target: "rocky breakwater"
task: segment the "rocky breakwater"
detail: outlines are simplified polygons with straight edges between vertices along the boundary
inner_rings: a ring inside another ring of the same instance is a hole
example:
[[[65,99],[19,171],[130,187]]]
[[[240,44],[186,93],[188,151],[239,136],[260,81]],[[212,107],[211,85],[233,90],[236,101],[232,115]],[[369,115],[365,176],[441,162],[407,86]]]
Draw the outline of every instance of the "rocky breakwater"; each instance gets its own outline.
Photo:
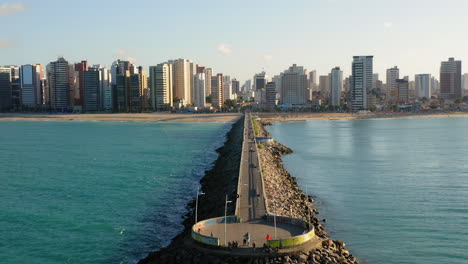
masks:
[[[219,156],[211,170],[207,171],[201,181],[201,191],[206,194],[199,196],[198,217],[198,221],[224,215],[225,195],[228,194],[230,200],[235,200],[236,197],[243,138],[244,118],[242,117],[233,126],[231,130],[227,135],[227,139],[223,147],[218,149]],[[194,223],[195,203],[195,199],[187,205],[188,212],[184,217],[183,223],[184,227],[183,232],[173,239],[169,246],[158,251],[152,252],[145,258],[139,261],[138,264],[161,263],[245,263],[236,258],[229,259],[211,254],[209,251],[203,251],[194,246],[194,243],[191,237],[191,228]],[[228,215],[234,215],[235,204],[231,203],[228,207]]]
[[[310,219],[311,223],[315,226],[315,231],[319,241],[314,249],[290,256],[281,257],[266,261],[266,263],[341,263],[345,264],[358,263],[355,257],[346,250],[344,241],[330,239],[325,231],[321,221],[318,217],[319,211],[313,207],[315,202],[312,197],[305,194],[299,187],[295,178],[290,175],[284,168],[280,156],[294,152],[291,149],[277,142],[268,144],[261,144],[258,149],[261,162],[266,194],[270,213],[282,216],[286,216],[306,220]],[[269,133],[263,128],[271,123],[261,121],[258,122],[259,132],[258,136],[263,137],[269,136]]]

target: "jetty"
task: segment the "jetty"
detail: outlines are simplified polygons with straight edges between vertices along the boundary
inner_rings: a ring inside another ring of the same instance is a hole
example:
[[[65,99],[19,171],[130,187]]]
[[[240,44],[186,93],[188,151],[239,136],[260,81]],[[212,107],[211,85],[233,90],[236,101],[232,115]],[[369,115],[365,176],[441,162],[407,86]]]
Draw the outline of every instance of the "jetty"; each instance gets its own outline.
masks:
[[[263,175],[258,152],[259,145],[256,139],[254,124],[250,113],[246,113],[244,121],[243,141],[236,198],[235,201],[229,200],[227,194],[225,198],[225,208],[229,203],[236,202],[235,214],[222,216],[215,218],[203,220],[193,225],[192,230],[192,239],[197,242],[196,246],[211,246],[210,250],[221,250],[220,254],[254,255],[270,253],[270,249],[277,253],[288,253],[300,250],[304,250],[304,246],[311,249],[317,246],[317,240],[314,240],[315,234],[313,225],[303,220],[289,217],[276,215],[276,208],[268,208],[267,196],[265,192]],[[255,248],[263,248],[267,250],[254,250]]]

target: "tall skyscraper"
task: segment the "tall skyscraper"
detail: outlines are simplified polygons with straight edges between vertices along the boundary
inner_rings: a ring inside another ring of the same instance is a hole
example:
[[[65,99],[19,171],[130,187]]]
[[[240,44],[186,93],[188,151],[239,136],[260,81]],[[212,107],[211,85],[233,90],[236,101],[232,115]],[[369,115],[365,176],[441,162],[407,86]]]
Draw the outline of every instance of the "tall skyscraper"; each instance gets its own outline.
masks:
[[[449,60],[441,62],[440,75],[440,94],[442,98],[447,99],[455,99],[463,97],[462,85],[461,81],[462,63],[461,61],[457,61],[453,58],[449,58]]]
[[[468,73],[464,73],[463,76],[463,81],[462,85],[464,92],[464,94],[466,94],[465,92],[468,91]]]
[[[65,110],[70,105],[70,101],[69,94],[70,96],[69,71],[69,66],[68,62],[63,57],[59,57],[57,61],[52,62],[47,65],[47,78],[48,80],[50,104],[51,108],[58,110]]]
[[[5,111],[10,109],[12,105],[12,97],[11,80],[11,69],[8,67],[0,67],[0,111]]]
[[[162,111],[170,109],[173,105],[173,90],[173,65],[168,63],[163,63],[156,66],[150,66],[150,75],[149,82],[151,98],[152,108],[157,111]]]
[[[397,66],[392,67],[394,68],[387,69],[386,76],[386,80],[387,94],[389,99],[393,101],[397,100],[398,96],[398,90],[396,80],[399,79],[399,70]]]
[[[205,74],[206,73],[202,72],[201,73],[197,73],[194,78],[194,103],[193,103],[195,107],[204,108],[206,107],[206,86],[205,88],[206,83],[205,78]]]
[[[327,75],[321,75],[323,76],[319,76],[319,90],[323,95],[327,95],[330,89],[330,83],[329,76]]]
[[[193,68],[193,64],[191,61],[183,59],[179,59],[174,61],[169,61],[169,63],[173,64],[174,92],[174,98],[180,101],[184,105],[188,105],[192,104],[193,79],[195,73],[192,68]]]
[[[317,73],[314,69],[313,71],[310,71],[308,75],[308,87],[311,92],[313,92],[317,91],[318,88],[317,83]]]
[[[88,69],[88,65],[87,61],[84,60],[79,63],[75,63],[75,70],[78,74],[78,90],[79,96],[78,100],[75,100],[74,104],[77,105],[82,105],[84,109],[85,107],[85,93],[84,78],[84,74]]]
[[[22,98],[22,104],[28,106],[37,106],[43,103],[42,97],[43,99],[43,82],[44,76],[42,64],[38,64],[32,65],[29,64],[21,66],[20,71],[20,79]]]
[[[276,83],[274,82],[268,82],[266,85],[266,109],[270,110],[274,110],[276,103]]]
[[[138,70],[138,73],[131,74],[129,80],[129,107],[131,112],[141,112],[142,110],[142,93],[143,89],[141,86],[143,81],[141,76]]]
[[[212,106],[218,109],[222,108],[224,104],[224,100],[223,86],[224,88],[223,81],[223,75],[219,72],[216,76],[212,76],[211,80],[212,96]]]
[[[82,72],[83,76],[84,84],[83,89],[84,87],[84,93],[83,102],[85,106],[83,111],[96,111],[100,110],[100,100],[101,102],[100,93],[99,72],[99,68],[88,68],[87,70]]]
[[[231,80],[232,90],[232,94],[236,96],[233,99],[237,98],[237,94],[239,94],[240,90],[240,82],[236,79],[235,78]]]
[[[418,99],[423,98],[430,99],[432,94],[431,89],[431,75],[429,74],[416,74],[415,77],[415,97]]]
[[[211,68],[207,68],[204,70],[205,76],[205,85],[206,95],[208,96],[212,94],[211,84],[212,70]]]
[[[223,78],[223,87],[224,85],[223,92],[223,96],[224,100],[226,100],[231,99],[232,95],[232,88],[231,77],[227,75],[224,75]]]
[[[336,67],[332,69],[330,76],[330,81],[331,93],[329,103],[332,106],[338,106],[340,105],[341,93],[343,85],[343,73],[340,69],[340,67]]]
[[[282,104],[293,105],[302,105],[307,103],[307,91],[308,87],[307,72],[302,66],[298,66],[294,63],[288,70],[284,71],[281,79],[282,87],[282,92],[280,97]]]
[[[266,87],[267,79],[268,78],[265,72],[264,71],[260,73],[254,75],[253,82],[255,92],[256,91],[262,89],[263,89]]]
[[[99,84],[100,102],[100,106],[102,110],[107,111],[112,111],[113,109],[113,102],[112,98],[113,96],[112,91],[111,78],[109,69],[102,67],[98,65],[93,66],[98,69],[99,73]]]
[[[367,109],[367,92],[372,89],[373,69],[373,56],[354,56],[352,64],[352,78],[351,83],[352,87],[351,96],[351,107],[354,112],[356,112],[363,109]]]
[[[116,80],[117,81],[116,88],[116,104],[114,104],[116,107],[116,111],[121,112],[125,112],[129,111],[129,107],[130,101],[129,103],[130,93],[130,72],[131,71],[127,70],[122,74],[118,74]]]
[[[404,103],[404,104],[408,103],[409,99],[409,84],[408,80],[404,79],[397,79],[396,82],[398,94],[398,102],[400,103]]]
[[[21,105],[21,94],[20,73],[20,67],[14,65],[10,65],[9,67],[11,71],[11,90],[12,94],[11,96],[12,102],[12,106],[14,109],[18,109]]]

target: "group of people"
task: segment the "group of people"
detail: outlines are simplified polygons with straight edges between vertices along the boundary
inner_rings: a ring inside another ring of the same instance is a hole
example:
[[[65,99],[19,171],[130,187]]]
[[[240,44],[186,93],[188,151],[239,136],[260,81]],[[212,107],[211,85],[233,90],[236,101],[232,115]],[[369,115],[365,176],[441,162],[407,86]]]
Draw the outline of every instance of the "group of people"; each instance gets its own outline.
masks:
[[[228,242],[228,247],[231,251],[233,248],[238,248],[238,242],[236,241],[232,241],[234,242]]]

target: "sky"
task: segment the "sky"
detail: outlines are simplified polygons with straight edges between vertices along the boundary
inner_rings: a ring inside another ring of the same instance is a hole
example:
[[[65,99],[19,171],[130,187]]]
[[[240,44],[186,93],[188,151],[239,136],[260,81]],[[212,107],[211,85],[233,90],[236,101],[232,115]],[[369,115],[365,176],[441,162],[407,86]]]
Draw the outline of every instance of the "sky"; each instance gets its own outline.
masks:
[[[385,70],[396,65],[400,68],[400,77],[409,75],[412,80],[417,73],[429,73],[439,76],[440,62],[451,57],[468,62],[468,0],[462,0],[249,0],[140,0],[136,1],[110,0],[32,0],[0,1],[0,65],[17,65],[35,63],[46,64],[62,56],[71,63],[86,60],[91,64],[101,64],[109,67],[115,59],[130,60],[145,67],[178,58],[189,59],[201,65],[213,68],[214,73],[222,73],[244,81],[252,78],[254,74],[265,70],[270,78],[283,71],[294,63],[323,75],[328,74],[334,66],[342,67],[345,77],[351,74],[352,55],[374,55],[374,70],[385,83]]]

